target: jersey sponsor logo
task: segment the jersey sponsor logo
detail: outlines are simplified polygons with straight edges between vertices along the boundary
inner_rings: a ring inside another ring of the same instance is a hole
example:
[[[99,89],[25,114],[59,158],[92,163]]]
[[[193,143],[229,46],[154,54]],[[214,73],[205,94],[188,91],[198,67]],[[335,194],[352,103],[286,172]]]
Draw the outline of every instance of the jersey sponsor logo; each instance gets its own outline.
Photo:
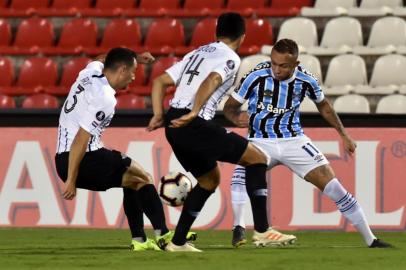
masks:
[[[96,114],[96,119],[100,121],[104,120],[105,118],[105,113],[102,111],[98,111]]]
[[[279,108],[275,107],[271,104],[267,104],[266,106],[263,102],[261,102],[257,104],[257,109],[266,110],[275,114],[283,114],[287,112],[292,109],[292,107],[288,108]]]
[[[235,67],[235,62],[232,60],[228,60],[226,63],[227,67],[231,70],[233,70]]]

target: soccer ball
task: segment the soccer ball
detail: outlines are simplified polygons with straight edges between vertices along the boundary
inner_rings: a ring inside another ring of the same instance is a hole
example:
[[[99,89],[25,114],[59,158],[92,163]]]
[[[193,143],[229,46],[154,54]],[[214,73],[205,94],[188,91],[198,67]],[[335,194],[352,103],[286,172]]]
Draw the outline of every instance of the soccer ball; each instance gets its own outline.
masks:
[[[192,182],[187,176],[179,172],[174,173],[170,173],[162,177],[158,188],[159,192],[162,202],[168,205],[173,206],[179,206],[183,205],[184,201],[185,201],[188,194],[192,188]]]

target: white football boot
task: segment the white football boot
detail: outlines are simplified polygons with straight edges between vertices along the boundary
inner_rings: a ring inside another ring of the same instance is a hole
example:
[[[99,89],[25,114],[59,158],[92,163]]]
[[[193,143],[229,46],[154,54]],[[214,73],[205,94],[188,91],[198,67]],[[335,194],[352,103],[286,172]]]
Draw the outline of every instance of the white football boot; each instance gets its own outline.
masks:
[[[184,245],[180,246],[176,245],[171,242],[170,242],[166,245],[165,249],[166,251],[171,252],[201,252],[203,251],[196,248],[191,244],[187,242]]]
[[[253,238],[252,237],[253,242],[257,247],[274,246],[286,246],[295,243],[297,239],[296,236],[292,235],[283,234],[276,230],[270,227],[266,232],[260,233],[256,231],[254,231]]]

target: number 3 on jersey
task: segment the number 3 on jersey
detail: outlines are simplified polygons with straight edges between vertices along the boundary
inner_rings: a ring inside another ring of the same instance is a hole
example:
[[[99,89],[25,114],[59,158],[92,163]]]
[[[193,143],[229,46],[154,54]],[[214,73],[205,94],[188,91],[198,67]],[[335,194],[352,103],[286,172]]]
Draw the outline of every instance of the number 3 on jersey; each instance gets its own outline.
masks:
[[[199,60],[199,54],[197,54],[191,56],[185,67],[184,72],[185,75],[190,75],[187,82],[187,85],[190,85],[194,77],[194,76],[198,76],[200,73],[198,70],[200,66],[204,60],[204,58],[200,58]]]
[[[66,99],[64,106],[64,112],[66,113],[70,113],[75,107],[77,103],[77,99],[76,95],[79,94],[85,90],[84,87],[79,84],[77,87],[78,89],[73,96],[73,103],[69,109],[68,106],[68,99]]]

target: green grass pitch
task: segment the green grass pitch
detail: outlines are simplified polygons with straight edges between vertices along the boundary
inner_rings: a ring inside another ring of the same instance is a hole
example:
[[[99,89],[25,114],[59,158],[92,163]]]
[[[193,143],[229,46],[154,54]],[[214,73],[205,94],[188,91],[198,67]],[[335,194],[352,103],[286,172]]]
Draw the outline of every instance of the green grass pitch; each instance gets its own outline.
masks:
[[[149,251],[145,252],[130,252],[129,247],[129,230],[52,229],[30,229],[0,228],[0,269],[132,269],[183,270],[212,269],[216,270],[231,269],[266,269],[270,270],[287,269],[363,269],[367,270],[380,269],[406,269],[406,232],[381,232],[376,235],[397,247],[392,249],[369,249],[365,247],[361,238],[357,233],[329,232],[294,232],[298,238],[297,244],[288,247],[272,248],[255,248],[251,243],[238,249],[232,248],[230,244],[231,231],[198,231],[197,247],[205,251],[201,253],[173,253]],[[152,231],[147,231],[150,236]]]

